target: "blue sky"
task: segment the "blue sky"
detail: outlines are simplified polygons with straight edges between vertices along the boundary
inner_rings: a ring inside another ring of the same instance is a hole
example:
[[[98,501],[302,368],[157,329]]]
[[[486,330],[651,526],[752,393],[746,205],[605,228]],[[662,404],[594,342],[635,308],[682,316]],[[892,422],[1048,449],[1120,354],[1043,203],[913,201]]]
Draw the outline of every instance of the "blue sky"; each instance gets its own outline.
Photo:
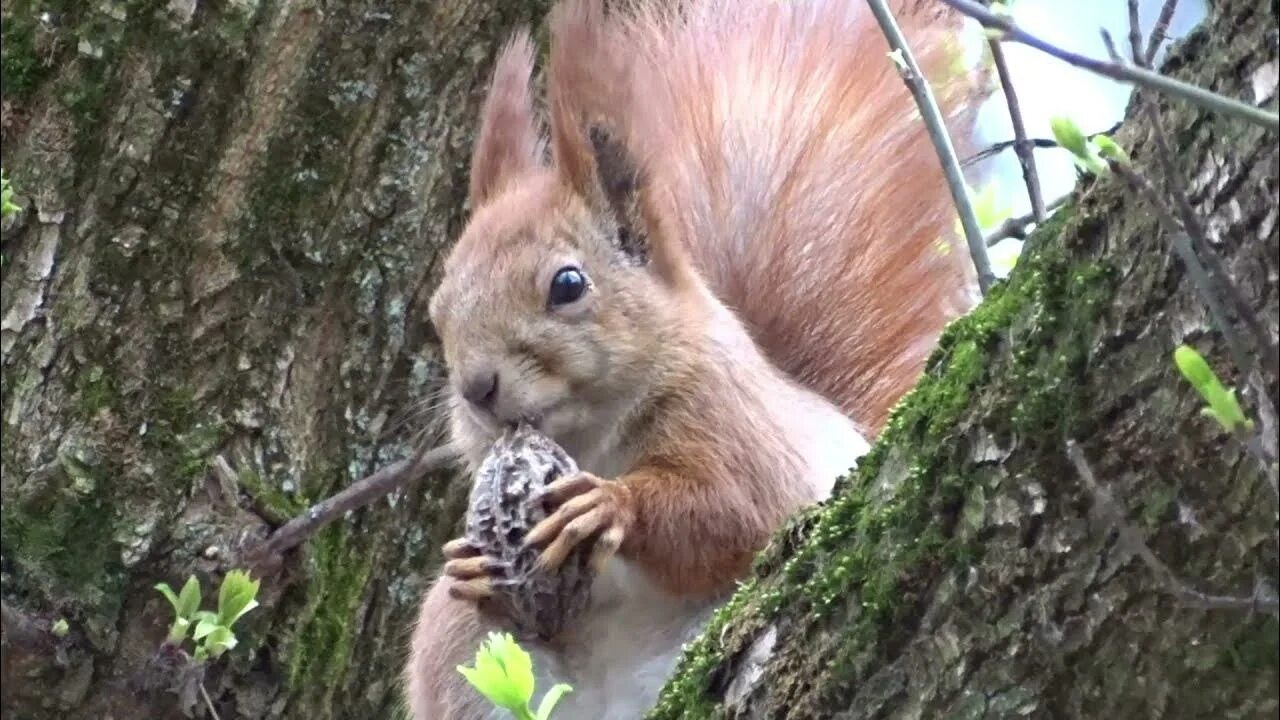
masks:
[[[1050,138],[1049,119],[1056,115],[1070,115],[1087,134],[1109,128],[1122,118],[1131,92],[1129,87],[1073,67],[1036,50],[1013,43],[1005,43],[1005,52],[1028,132],[1033,137]],[[1009,5],[1015,21],[1022,28],[1058,46],[1094,57],[1108,57],[1099,30],[1106,27],[1123,52],[1127,47],[1128,17],[1126,0],[1013,0]],[[1012,205],[1014,216],[1031,212],[1018,164],[1012,152],[1007,150],[984,167],[990,174],[983,180],[996,183],[998,195]],[[1037,167],[1047,203],[1071,191],[1076,175],[1069,154],[1059,149],[1037,149],[1036,154]],[[998,92],[980,111],[978,133],[980,146],[1013,138],[1005,98]],[[1207,9],[1206,0],[1181,0],[1170,28],[1171,38],[1182,37],[1202,20]],[[1151,32],[1164,0],[1139,0],[1140,16],[1144,34]],[[993,252],[993,261],[1016,251],[1020,244],[1011,240]],[[976,48],[984,41],[975,23],[966,39]]]

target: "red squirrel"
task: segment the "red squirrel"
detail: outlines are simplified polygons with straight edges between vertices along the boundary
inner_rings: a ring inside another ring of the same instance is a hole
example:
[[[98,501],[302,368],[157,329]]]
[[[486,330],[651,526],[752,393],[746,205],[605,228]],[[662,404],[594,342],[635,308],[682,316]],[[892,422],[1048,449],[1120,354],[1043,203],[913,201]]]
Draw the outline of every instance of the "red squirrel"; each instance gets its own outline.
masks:
[[[562,681],[574,687],[556,709],[557,720],[637,718],[650,708],[680,655],[786,517],[827,495],[836,478],[853,467],[897,400],[912,386],[944,325],[972,303],[972,278],[964,250],[949,248],[955,214],[937,158],[876,22],[862,0],[689,0],[602,8],[600,0],[565,0],[552,10],[547,84],[548,148],[530,84],[535,54],[527,32],[520,32],[501,50],[484,106],[470,169],[471,217],[446,262],[429,310],[448,364],[451,438],[473,470],[505,427],[527,422],[565,448],[583,472],[554,482],[542,499],[554,511],[526,537],[550,570],[585,542],[597,573],[590,608],[554,641],[529,644],[541,692]],[[406,671],[408,704],[416,720],[472,720],[503,717],[455,671],[503,621],[481,609],[499,570],[464,539],[447,544],[445,569],[423,600]],[[971,137],[978,81],[959,64],[958,18],[919,0],[893,0],[892,5],[958,140]]]

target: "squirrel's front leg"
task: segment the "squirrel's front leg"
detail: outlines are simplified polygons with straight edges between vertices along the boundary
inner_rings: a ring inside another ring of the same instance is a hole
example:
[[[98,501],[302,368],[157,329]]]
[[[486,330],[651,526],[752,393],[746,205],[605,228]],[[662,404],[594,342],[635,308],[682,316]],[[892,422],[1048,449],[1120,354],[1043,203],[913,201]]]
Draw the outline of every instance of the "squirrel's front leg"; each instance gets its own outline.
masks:
[[[441,550],[447,560],[441,573],[455,580],[449,585],[449,594],[453,598],[479,604],[492,597],[496,585],[507,578],[508,564],[496,558],[483,554],[483,550],[466,537],[456,539],[445,544]]]
[[[590,557],[590,565],[594,573],[599,574],[607,562],[620,548],[633,522],[631,502],[627,486],[620,482],[605,480],[589,473],[582,472],[550,483],[532,501],[545,503],[556,509],[529,532],[525,540],[525,547],[544,548],[539,558],[540,563],[546,570],[557,571],[576,546],[592,537],[596,538]]]
[[[681,597],[707,599],[724,593],[749,570],[752,558],[785,515],[799,505],[799,498],[752,497],[741,482],[735,483],[729,474],[712,470],[705,464],[697,471],[639,468],[611,481],[584,472],[550,483],[540,495],[554,511],[526,536],[526,546],[542,548],[541,563],[551,570],[559,567],[578,544],[595,539],[592,558],[597,574],[615,553],[640,565],[665,591]]]

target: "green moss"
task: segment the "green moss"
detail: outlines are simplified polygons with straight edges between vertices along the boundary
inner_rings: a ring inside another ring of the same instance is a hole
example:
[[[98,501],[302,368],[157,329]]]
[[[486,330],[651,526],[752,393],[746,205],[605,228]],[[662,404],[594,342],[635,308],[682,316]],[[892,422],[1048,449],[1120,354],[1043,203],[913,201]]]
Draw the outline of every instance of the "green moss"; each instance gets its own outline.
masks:
[[[107,494],[111,484],[103,481],[104,470],[93,465],[90,459],[67,455],[60,459],[61,473],[34,489],[26,496],[7,499],[0,513],[0,541],[7,557],[19,569],[13,576],[19,590],[53,598],[78,600],[77,610],[96,617],[116,617],[123,590],[123,569],[115,536],[115,521]]]
[[[117,405],[120,397],[118,388],[112,376],[106,373],[102,366],[94,366],[89,368],[82,369],[75,378],[74,383],[79,395],[79,405],[82,416],[90,418],[100,411]]]
[[[1280,620],[1272,616],[1258,618],[1246,623],[1242,623],[1235,632],[1231,644],[1226,647],[1218,665],[1226,672],[1259,673],[1266,673],[1273,677],[1280,667]]]
[[[328,717],[323,711],[334,705],[334,695],[340,691],[350,660],[354,639],[359,632],[353,628],[353,620],[362,601],[372,567],[371,552],[357,546],[348,530],[339,523],[323,530],[311,545],[310,581],[306,594],[307,602],[301,610],[295,632],[288,648],[288,685],[316,717]]]
[[[49,71],[49,66],[37,56],[35,33],[39,31],[38,20],[30,10],[27,3],[16,4],[29,12],[20,12],[16,9],[11,13],[7,13],[0,28],[0,83],[5,99],[11,102],[22,102],[28,99]]]
[[[1087,330],[1111,293],[1113,274],[1104,266],[1075,265],[1056,240],[1069,207],[1043,226],[1010,280],[994,288],[981,305],[946,328],[919,384],[895,407],[880,437],[854,473],[840,481],[831,500],[805,522],[804,535],[773,546],[756,568],[767,571],[741,590],[686,653],[650,718],[702,718],[713,714],[717,701],[708,695],[712,674],[760,628],[784,612],[840,636],[823,658],[805,659],[808,674],[829,673],[828,693],[858,679],[857,666],[878,649],[893,645],[913,607],[928,594],[941,571],[980,559],[981,548],[968,532],[956,530],[966,500],[996,481],[991,470],[975,466],[970,455],[967,418],[981,417],[996,437],[1014,435],[1026,444],[1073,426],[1084,401],[1079,389],[1089,345]],[[977,392],[981,387],[983,407],[978,407]]]
[[[256,472],[246,471],[239,474],[238,479],[240,485],[254,501],[255,508],[264,514],[272,523],[281,524],[298,515],[308,507],[310,503],[302,497],[287,494],[265,480]]]

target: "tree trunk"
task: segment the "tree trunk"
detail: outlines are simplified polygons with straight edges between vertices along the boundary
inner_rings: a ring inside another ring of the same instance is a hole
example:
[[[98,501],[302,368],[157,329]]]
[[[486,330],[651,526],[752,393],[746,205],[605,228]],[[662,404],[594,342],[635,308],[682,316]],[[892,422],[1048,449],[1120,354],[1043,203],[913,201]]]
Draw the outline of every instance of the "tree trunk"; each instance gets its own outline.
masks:
[[[442,250],[463,218],[470,136],[493,56],[514,26],[541,18],[546,4],[535,0],[463,0],[323,3],[310,0],[3,1],[3,164],[25,210],[3,235],[3,714],[16,718],[180,718],[173,692],[138,693],[159,672],[151,662],[173,616],[154,584],[180,585],[193,572],[203,581],[206,609],[239,549],[312,502],[407,454],[442,372],[424,309]],[[414,609],[465,502],[462,485],[442,475],[340,520],[312,540],[287,574],[264,581],[258,608],[236,625],[240,643],[202,681],[220,717],[382,718],[400,711],[399,673]],[[68,623],[65,638],[48,632],[61,619]]]
[[[1056,219],[1036,233],[1008,282],[947,331],[920,385],[903,404],[858,472],[841,482],[832,501],[790,523],[761,557],[754,576],[688,652],[652,717],[815,718],[1264,718],[1277,713],[1280,630],[1274,615],[1199,609],[1181,604],[1092,508],[1098,501],[1064,454],[1067,440],[1077,439],[1097,478],[1155,555],[1199,591],[1250,598],[1258,576],[1274,588],[1278,577],[1276,500],[1257,464],[1197,412],[1203,403],[1171,363],[1172,349],[1183,341],[1200,347],[1226,383],[1241,386],[1204,307],[1149,205],[1133,199],[1115,178],[1089,183]],[[1280,159],[1274,134],[1142,91],[1119,139],[1148,178],[1161,178],[1137,103],[1159,101],[1179,172],[1234,278],[1275,338],[1278,264],[1277,201]],[[1223,93],[1276,108],[1276,16],[1255,0],[1218,0],[1205,25],[1172,52],[1164,71]],[[1260,392],[1276,398],[1275,368],[1249,379],[1246,406],[1254,409]],[[1259,417],[1262,436],[1274,451],[1276,417]]]
[[[140,694],[172,614],[152,585],[200,576],[207,598],[239,549],[308,504],[407,454],[441,370],[421,303],[432,289],[437,256],[462,219],[469,134],[494,50],[514,25],[541,17],[544,3],[489,0],[323,3],[255,0],[3,3],[4,165],[26,210],[3,236],[3,710],[17,718],[180,717],[174,693]],[[688,654],[655,715],[770,717],[1269,717],[1277,708],[1277,624],[1274,617],[1185,609],[1089,509],[1094,500],[1063,455],[1065,439],[1079,439],[1095,471],[1160,558],[1199,590],[1248,596],[1258,574],[1276,584],[1276,511],[1256,465],[1196,413],[1200,403],[1168,359],[1178,342],[1194,342],[1235,385],[1202,306],[1150,210],[1108,179],[1094,184],[1035,238],[1010,282],[948,332],[926,376],[857,475],[841,483],[834,500],[790,523],[760,560],[757,575]],[[264,581],[260,607],[236,626],[241,642],[203,681],[221,717],[388,717],[399,711],[398,675],[413,607],[437,563],[436,546],[455,533],[463,487],[443,475],[343,519],[311,541],[289,573]],[[1179,164],[1239,282],[1271,328],[1276,327],[1278,155],[1273,135],[1161,100]],[[1171,54],[1167,70],[1233,96],[1274,95],[1275,22],[1255,0],[1220,0],[1207,27]],[[1151,177],[1149,131],[1137,120],[1119,138]],[[1251,396],[1280,387],[1254,377]],[[1275,437],[1275,417],[1260,417],[1265,438]],[[59,640],[47,629],[61,618],[70,632]]]

